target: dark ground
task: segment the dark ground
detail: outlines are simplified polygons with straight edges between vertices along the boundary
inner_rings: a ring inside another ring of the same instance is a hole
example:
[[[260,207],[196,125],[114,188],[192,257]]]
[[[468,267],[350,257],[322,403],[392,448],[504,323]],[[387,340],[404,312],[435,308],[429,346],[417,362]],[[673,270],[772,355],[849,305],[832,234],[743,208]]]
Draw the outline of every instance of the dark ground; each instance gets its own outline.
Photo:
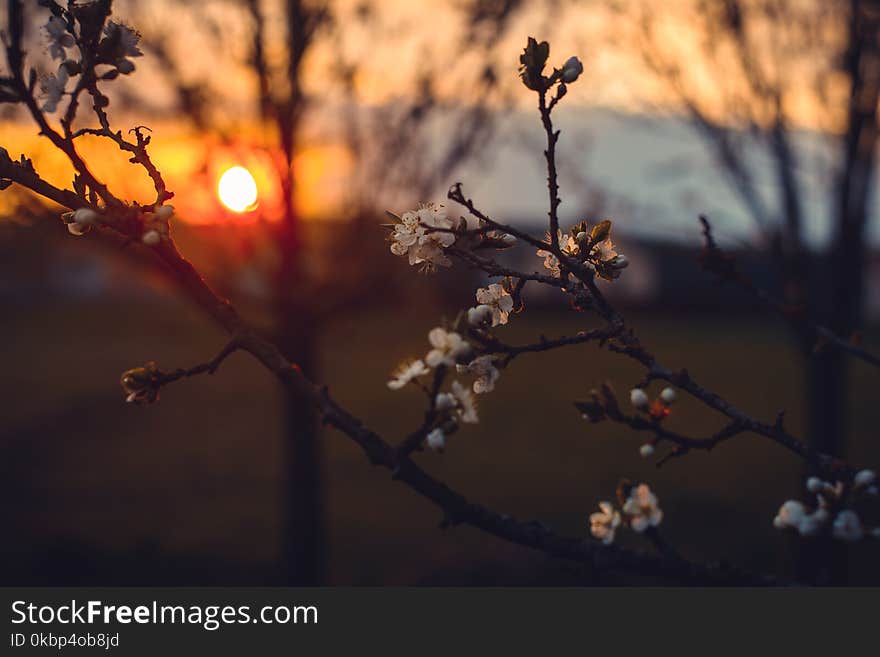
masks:
[[[278,580],[281,456],[279,394],[270,377],[244,354],[233,356],[216,376],[181,382],[166,390],[159,403],[145,408],[124,404],[117,380],[123,370],[151,359],[168,369],[207,360],[224,342],[219,332],[190,307],[153,294],[134,301],[44,302],[6,301],[0,313],[0,453],[2,548],[0,582],[7,584],[270,583]],[[692,559],[727,558],[746,568],[791,574],[790,548],[795,539],[773,530],[771,520],[782,500],[800,495],[801,464],[784,450],[753,436],[671,462],[660,470],[638,456],[639,437],[614,425],[583,423],[570,401],[607,379],[623,394],[637,377],[637,369],[621,358],[584,345],[541,356],[524,356],[505,372],[495,393],[481,398],[481,424],[455,434],[445,455],[425,454],[418,459],[474,499],[524,518],[536,518],[566,534],[588,535],[587,516],[601,499],[611,499],[620,476],[647,481],[658,491],[666,517],[662,528],[670,541]],[[343,435],[326,432],[327,583],[335,584],[469,584],[609,582],[466,528],[440,531],[438,511],[367,462]],[[666,316],[635,314],[631,321],[666,364],[688,367],[694,376],[759,417],[770,418],[786,407],[791,430],[801,432],[802,374],[783,327],[759,317]],[[438,317],[403,307],[390,316],[375,314],[344,321],[324,338],[323,361],[330,390],[373,428],[400,437],[419,422],[422,401],[416,390],[389,392],[384,382],[398,360],[426,352],[426,334]],[[855,362],[849,459],[874,466],[880,459],[874,428],[880,421],[873,371]],[[512,343],[582,329],[573,313],[531,312],[515,318],[506,333]],[[699,435],[719,427],[719,419],[686,399],[677,405],[669,424]],[[851,547],[850,562],[861,583],[880,583],[874,541]]]

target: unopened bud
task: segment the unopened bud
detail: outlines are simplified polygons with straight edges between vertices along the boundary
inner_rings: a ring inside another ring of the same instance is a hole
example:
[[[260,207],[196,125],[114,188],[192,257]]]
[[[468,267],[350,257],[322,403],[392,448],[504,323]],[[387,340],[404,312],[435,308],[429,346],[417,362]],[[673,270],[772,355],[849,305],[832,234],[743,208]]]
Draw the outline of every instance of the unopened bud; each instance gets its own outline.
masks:
[[[561,78],[564,83],[573,83],[580,75],[583,71],[583,65],[579,59],[575,56],[571,56],[563,65]]]
[[[638,409],[643,409],[648,407],[649,403],[648,397],[642,389],[635,388],[630,391],[630,399],[632,406]]]
[[[74,212],[72,218],[73,222],[83,225],[92,225],[97,221],[98,217],[97,213],[88,208],[80,208]]]
[[[606,264],[610,267],[616,269],[623,269],[629,266],[629,261],[627,257],[623,254],[619,254],[610,260]]]
[[[171,205],[164,205],[156,210],[155,214],[158,219],[162,221],[168,221],[174,213],[174,207]]]
[[[142,236],[142,242],[146,245],[151,247],[155,247],[159,244],[161,240],[161,236],[157,230],[152,229],[145,232]]]
[[[669,387],[666,387],[661,391],[660,396],[661,399],[664,404],[669,405],[675,401],[677,397],[675,390]]]
[[[446,437],[442,429],[438,428],[428,433],[426,437],[427,446],[435,451],[440,451],[445,447]]]
[[[122,74],[128,74],[132,73],[135,69],[135,65],[130,60],[122,58],[115,62],[116,69]]]
[[[646,443],[641,445],[639,449],[639,453],[643,458],[647,458],[651,456],[655,453],[655,448],[651,443]]]
[[[455,398],[451,393],[438,393],[435,399],[435,410],[439,412],[444,412],[450,410],[455,407],[456,403]]]
[[[489,323],[492,318],[492,308],[484,303],[468,310],[468,323],[472,326],[480,326]]]

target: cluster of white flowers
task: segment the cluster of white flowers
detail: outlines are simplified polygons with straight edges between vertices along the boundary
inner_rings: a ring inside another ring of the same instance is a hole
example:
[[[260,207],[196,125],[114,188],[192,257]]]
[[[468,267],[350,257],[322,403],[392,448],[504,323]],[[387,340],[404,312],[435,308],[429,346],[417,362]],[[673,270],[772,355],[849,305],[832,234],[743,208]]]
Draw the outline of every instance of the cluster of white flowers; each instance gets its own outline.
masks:
[[[472,326],[480,326],[491,323],[492,327],[506,324],[509,320],[509,316],[513,308],[513,298],[503,285],[494,283],[485,288],[479,288],[475,295],[478,305],[468,310],[468,323]]]
[[[41,80],[40,84],[41,90],[45,97],[41,108],[43,112],[54,113],[65,92],[66,86],[69,79],[69,74],[66,66],[62,64],[58,69],[57,73],[48,75]]]
[[[617,253],[610,236],[611,222],[605,220],[591,230],[585,221],[572,229],[572,234],[566,234],[560,228],[557,233],[559,248],[562,253],[592,265],[598,275],[603,279],[610,280],[618,278],[622,270],[628,266],[629,262],[625,255]],[[545,249],[540,249],[535,253],[544,259],[544,266],[553,276],[560,277],[560,262],[556,255]],[[549,233],[545,240],[550,241]]]
[[[398,256],[408,256],[409,265],[422,265],[424,269],[429,271],[439,266],[450,266],[451,262],[443,250],[453,245],[456,239],[455,234],[450,232],[453,227],[453,221],[447,217],[446,208],[441,204],[429,203],[414,211],[404,213],[400,218],[400,222],[394,226],[391,238],[391,252]]]
[[[75,39],[67,30],[67,23],[60,17],[53,15],[43,27],[48,36],[50,56],[54,59],[62,60],[66,60],[66,48],[72,48],[75,44]]]
[[[61,61],[56,73],[49,74],[41,80],[40,85],[44,98],[41,109],[48,113],[54,113],[66,91],[66,87],[71,75],[76,75],[81,72],[81,63],[68,58],[67,50],[76,46],[76,39],[68,29],[67,21],[58,16],[52,16],[43,27],[48,37],[48,50],[52,59]],[[109,21],[104,29],[104,38],[101,42],[102,52],[109,55],[118,73],[129,74],[136,68],[129,58],[144,55],[138,46],[140,35],[134,30],[120,23]]]
[[[553,276],[558,277],[561,275],[559,259],[551,252],[544,249],[539,249],[536,253],[538,256],[544,258],[544,266]],[[577,255],[579,248],[574,239],[570,236],[566,236],[562,230],[558,229],[557,233],[559,246],[563,253],[570,255]],[[550,234],[548,233],[545,240],[550,241]]]
[[[476,402],[473,393],[458,381],[454,380],[451,385],[451,391],[438,393],[435,400],[435,407],[437,411],[442,412],[455,410],[462,422],[473,424],[478,423],[479,419],[477,412]]]
[[[833,484],[811,476],[806,483],[807,490],[815,496],[816,506],[811,509],[798,500],[788,500],[780,508],[773,520],[773,525],[778,529],[795,529],[801,536],[812,537],[829,530],[833,538],[846,542],[855,542],[861,540],[866,534],[880,539],[880,527],[866,531],[857,513],[850,508],[841,508],[846,493],[856,496],[861,495],[878,496],[878,491],[876,475],[872,470],[862,470],[855,474],[850,491],[841,480]]]
[[[431,349],[423,359],[403,362],[395,371],[387,384],[390,389],[399,390],[435,369],[456,367],[456,372],[475,376],[472,388],[454,379],[448,391],[439,391],[433,401],[440,425],[430,431],[426,437],[427,446],[439,451],[445,447],[447,434],[456,428],[459,422],[469,424],[479,422],[475,395],[492,391],[500,375],[495,365],[495,356],[490,354],[473,357],[473,347],[458,333],[438,326],[429,332],[428,337]]]
[[[610,544],[614,541],[616,531],[623,522],[636,532],[642,533],[651,527],[656,527],[662,522],[663,513],[659,506],[658,498],[645,483],[631,487],[620,511],[616,510],[611,502],[603,501],[599,503],[600,511],[589,515],[591,534],[597,539],[606,544]]]

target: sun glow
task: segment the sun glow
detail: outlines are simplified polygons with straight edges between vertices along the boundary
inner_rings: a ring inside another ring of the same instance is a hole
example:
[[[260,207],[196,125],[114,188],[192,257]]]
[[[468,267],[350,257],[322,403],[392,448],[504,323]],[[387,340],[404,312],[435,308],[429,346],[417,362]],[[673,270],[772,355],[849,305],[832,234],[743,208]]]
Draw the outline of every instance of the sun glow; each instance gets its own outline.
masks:
[[[258,194],[256,182],[252,174],[245,168],[241,166],[233,166],[225,171],[221,176],[218,182],[217,189],[218,195],[222,203],[233,212],[241,213],[251,210],[256,206]]]

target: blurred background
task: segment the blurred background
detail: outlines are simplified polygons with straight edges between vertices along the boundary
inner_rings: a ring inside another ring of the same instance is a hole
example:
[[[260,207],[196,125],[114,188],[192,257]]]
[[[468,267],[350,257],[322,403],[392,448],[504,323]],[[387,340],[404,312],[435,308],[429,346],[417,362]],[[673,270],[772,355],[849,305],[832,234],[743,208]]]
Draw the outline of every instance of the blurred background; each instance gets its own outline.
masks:
[[[402,212],[444,195],[456,180],[489,216],[541,234],[546,220],[546,173],[536,100],[517,78],[518,57],[529,35],[551,42],[551,65],[577,54],[586,68],[557,111],[563,225],[612,217],[618,247],[633,263],[608,291],[662,363],[682,368],[757,418],[770,419],[783,408],[789,428],[818,448],[862,465],[878,465],[876,371],[815,345],[813,337],[700,271],[698,214],[709,215],[719,242],[763,288],[840,334],[880,350],[876,165],[880,87],[880,3],[867,0],[579,0],[317,1],[297,0],[114,1],[113,17],[138,29],[142,37],[135,72],[104,85],[115,128],[150,127],[152,156],[175,194],[174,238],[212,284],[365,423],[389,438],[402,438],[420,423],[422,398],[414,391],[390,392],[384,383],[399,361],[426,352],[428,330],[473,304],[473,290],[486,280],[461,266],[425,277],[387,251],[384,209]],[[225,337],[137,253],[93,238],[70,238],[55,208],[13,187],[0,193],[0,580],[4,584],[629,584],[637,581],[553,561],[467,528],[439,530],[440,513],[368,463],[345,437],[319,428],[306,402],[284,397],[270,376],[244,354],[233,355],[216,375],[174,384],[150,407],[123,404],[119,373],[150,360],[168,370],[209,360],[225,343]],[[649,482],[661,497],[666,538],[689,558],[729,561],[750,569],[852,584],[880,584],[875,541],[833,551],[830,570],[770,523],[782,500],[800,496],[807,471],[795,457],[753,436],[656,467],[637,455],[641,437],[614,425],[584,423],[570,402],[607,380],[623,395],[641,376],[633,364],[590,346],[518,359],[481,403],[481,423],[455,434],[445,455],[418,454],[419,462],[476,501],[574,535],[589,536],[588,515],[625,477]],[[515,344],[595,326],[596,318],[571,312],[562,298],[536,289],[501,334]],[[73,172],[19,108],[0,104],[0,143],[14,159],[25,152],[45,179],[67,188]],[[93,169],[122,198],[150,202],[150,181],[112,145],[84,136],[79,145]],[[669,425],[694,436],[713,432],[723,421],[689,399],[680,401]],[[28,2],[28,55],[41,71],[50,72],[44,9]],[[526,271],[541,267],[532,249],[519,246],[511,256]]]

